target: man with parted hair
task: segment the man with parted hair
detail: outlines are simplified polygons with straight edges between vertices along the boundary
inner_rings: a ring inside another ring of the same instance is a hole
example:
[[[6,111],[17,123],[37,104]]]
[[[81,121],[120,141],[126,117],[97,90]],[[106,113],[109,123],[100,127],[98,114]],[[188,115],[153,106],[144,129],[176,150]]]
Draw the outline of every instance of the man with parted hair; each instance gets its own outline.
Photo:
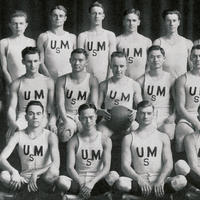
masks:
[[[13,135],[16,130],[22,130],[27,127],[27,123],[25,119],[25,109],[28,103],[32,100],[40,100],[44,108],[44,113],[45,117],[43,119],[43,127],[48,127],[52,131],[56,133],[57,132],[55,112],[54,105],[54,84],[53,80],[39,73],[40,59],[39,50],[35,47],[26,47],[22,52],[22,56],[23,60],[22,61],[26,68],[26,73],[17,79],[11,84],[10,91],[10,102],[8,110],[8,118],[9,128],[7,132],[7,140]]]
[[[168,10],[163,11],[162,16],[164,20],[165,25],[166,33],[165,35],[157,39],[153,42],[154,45],[158,45],[162,47],[165,51],[166,57],[163,67],[164,70],[169,72],[176,78],[183,74],[187,71],[187,64],[191,65],[190,64],[189,59],[190,55],[190,51],[193,45],[192,41],[185,38],[179,35],[178,30],[179,25],[180,27],[181,19],[181,15],[179,11],[170,9]],[[177,58],[182,58],[180,59]]]
[[[119,35],[117,38],[117,49],[118,51],[122,51],[126,54],[128,63],[127,68],[126,75],[131,78],[135,80],[144,74],[146,69],[147,54],[147,50],[151,45],[152,43],[150,39],[138,33],[138,28],[140,24],[140,11],[133,8],[124,11],[123,18],[123,22],[124,30],[123,34]]]
[[[41,178],[45,183],[51,187],[57,179],[59,175],[59,170],[60,160],[58,148],[58,140],[56,135],[43,127],[42,122],[45,112],[44,114],[45,109],[40,101],[35,101],[35,100],[28,103],[25,109],[25,117],[27,121],[28,125],[26,129],[16,132],[10,139],[8,143],[3,150],[0,155],[0,167],[2,170],[0,174],[0,181],[5,187],[11,190],[17,191],[23,188],[26,184],[28,192],[35,192],[42,189],[38,187],[38,179]],[[21,166],[21,172],[17,169],[12,166],[8,161],[9,156],[11,155],[16,146],[20,160]]]
[[[76,48],[76,36],[64,30],[64,24],[67,19],[67,10],[64,6],[60,5],[57,5],[51,9],[49,17],[50,17],[50,21],[51,25],[50,30],[47,31],[39,35],[37,42],[37,45],[41,53],[41,64],[43,73],[56,81],[57,77],[58,77],[64,74],[69,73],[72,71],[71,66],[69,60],[72,50]]]
[[[121,166],[124,173],[125,177],[120,177],[117,183],[117,188],[123,191],[129,192],[136,195],[147,197],[153,193],[155,198],[161,198],[167,193],[172,193],[178,191],[182,189],[186,186],[187,182],[184,176],[168,177],[171,172],[173,167],[172,154],[170,146],[170,141],[167,135],[157,130],[153,122],[153,117],[154,107],[152,103],[148,100],[144,100],[137,105],[137,114],[136,118],[139,124],[138,129],[132,132],[125,136],[122,142],[121,161]]]
[[[87,31],[80,33],[78,37],[78,47],[83,48],[87,51],[89,55],[88,62],[87,71],[97,77],[98,81],[100,82],[104,80],[108,77],[109,73],[109,64],[110,56],[112,53],[116,48],[116,40],[115,35],[114,33],[103,28],[102,25],[103,20],[105,17],[104,9],[101,3],[97,2],[92,3],[90,7],[89,7],[90,29]]]

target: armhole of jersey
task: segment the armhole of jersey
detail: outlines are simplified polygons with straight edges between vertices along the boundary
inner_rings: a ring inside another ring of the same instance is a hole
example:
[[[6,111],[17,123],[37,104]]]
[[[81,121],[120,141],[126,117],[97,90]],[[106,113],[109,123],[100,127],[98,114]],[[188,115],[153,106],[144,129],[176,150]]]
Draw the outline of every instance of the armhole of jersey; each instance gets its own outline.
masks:
[[[9,38],[6,39],[7,43],[7,44],[5,48],[5,55],[7,58],[8,54],[8,51],[9,47],[8,49],[9,45]]]
[[[17,88],[17,93],[18,95],[21,87],[22,78],[20,78],[19,81],[18,90]]]
[[[49,32],[47,31],[45,32],[47,36],[47,38],[44,42],[43,46],[44,50],[45,51],[47,47],[49,39]]]
[[[188,80],[187,73],[185,73],[185,80],[184,87],[186,87],[187,83],[187,78]]]

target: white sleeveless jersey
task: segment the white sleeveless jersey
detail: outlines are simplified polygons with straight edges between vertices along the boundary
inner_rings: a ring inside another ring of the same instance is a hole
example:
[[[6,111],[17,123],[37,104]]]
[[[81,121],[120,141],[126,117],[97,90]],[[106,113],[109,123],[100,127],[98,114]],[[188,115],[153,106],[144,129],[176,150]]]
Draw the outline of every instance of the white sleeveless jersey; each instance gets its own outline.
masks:
[[[81,83],[76,83],[71,79],[70,74],[67,74],[65,77],[65,92],[64,90],[65,96],[65,108],[67,112],[68,113],[73,115],[78,113],[78,110],[79,106],[83,104],[88,102],[89,97],[90,93],[90,85],[89,83],[90,79],[90,75],[91,74],[87,73],[84,79]]]
[[[162,38],[158,39],[160,40],[160,46],[164,49],[166,58],[164,63],[163,64],[163,69],[166,71],[170,72],[173,76],[177,78],[178,77],[186,72],[187,72],[187,62],[188,54],[187,39],[181,36],[180,36],[178,40],[179,40],[175,45],[171,45]]]
[[[148,173],[153,174],[159,174],[162,168],[162,154],[163,146],[162,142],[160,138],[160,132],[156,130],[153,130],[154,132],[151,136],[144,139],[145,138],[140,138],[137,132],[132,132],[132,141],[131,145],[132,159],[132,163],[135,171],[140,174],[144,174]]]
[[[170,73],[166,72],[163,72],[162,77],[160,77],[160,79],[152,77],[151,77],[149,73],[145,73],[144,77],[143,94],[143,98],[144,100],[148,100],[152,102],[155,108],[169,108],[170,110],[170,92],[172,81]]]
[[[200,139],[199,134],[200,136],[199,131],[195,132],[192,134],[192,135],[194,139],[194,144],[195,148],[198,161],[198,166],[200,166]]]
[[[51,159],[49,150],[48,139],[50,133],[51,132],[43,128],[43,132],[39,136],[34,139],[31,139],[25,132],[25,130],[18,132],[17,133],[19,139],[18,144],[18,151],[21,163],[22,172],[32,170],[43,167],[51,163],[52,162]]]
[[[185,102],[185,108],[186,108],[188,112],[197,113],[198,106],[200,105],[200,77],[194,75],[190,73],[192,72],[188,72],[186,73],[185,74],[186,79],[185,88],[185,93],[186,97]]]
[[[134,108],[133,107],[134,95],[135,95],[134,86],[135,82],[137,84],[139,84],[130,78],[125,76],[120,82],[116,83],[113,82],[111,78],[107,80],[108,82],[107,91],[105,99],[105,108],[108,109],[112,109],[112,107],[120,105],[124,106],[130,109]]]
[[[77,134],[78,142],[78,148],[76,154],[76,162],[75,167],[78,173],[81,174],[87,174],[89,175],[94,174],[99,171],[102,167],[103,166],[102,157],[103,153],[102,138],[102,133],[100,132],[98,132],[96,139],[92,142],[87,142],[83,141],[81,137],[80,138],[80,133]]]
[[[47,31],[46,33],[48,38],[47,41],[45,48],[45,52],[44,58],[45,64],[54,80],[56,80],[56,78],[67,73],[70,73],[72,70],[71,65],[69,60],[71,55],[71,53],[73,50],[73,45],[72,40],[70,37],[70,33],[66,32],[62,35],[57,35],[50,31]]]
[[[28,103],[32,100],[37,100],[41,102],[44,107],[45,112],[47,107],[48,91],[48,80],[49,78],[43,75],[39,74],[38,76],[32,79],[31,78],[27,78],[24,76],[21,77],[18,91],[18,112],[20,113],[25,112],[26,107]]]
[[[6,54],[7,60],[7,65],[8,71],[12,79],[13,80],[14,80],[19,77],[26,73],[26,68],[24,64],[22,62],[22,57],[21,53],[24,48],[31,46],[35,46],[34,40],[26,37],[24,37],[22,42],[22,40],[17,41],[13,39],[9,38],[7,38],[8,45]]]
[[[151,45],[152,43],[150,39],[140,34],[138,34],[136,39],[134,41],[133,37],[129,36],[124,36],[123,34],[117,37],[117,49],[118,51],[122,51],[126,54],[128,62],[126,75],[135,80],[141,76],[145,73],[145,70],[147,58],[147,50]]]
[[[103,81],[106,79],[109,61],[109,40],[108,35],[110,31],[106,30],[103,30],[102,34],[97,35],[97,34],[94,33],[89,31],[85,32],[86,34],[86,39],[84,45],[84,49],[88,52],[89,56],[88,60],[87,71],[92,74],[97,78],[99,82]]]

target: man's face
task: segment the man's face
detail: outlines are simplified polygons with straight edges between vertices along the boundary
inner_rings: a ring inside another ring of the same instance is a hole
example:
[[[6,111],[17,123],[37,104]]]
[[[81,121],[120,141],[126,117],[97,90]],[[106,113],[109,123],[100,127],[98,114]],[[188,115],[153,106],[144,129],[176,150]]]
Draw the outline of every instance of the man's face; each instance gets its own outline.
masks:
[[[123,24],[126,32],[131,33],[137,31],[138,26],[140,25],[140,21],[137,15],[133,13],[129,14],[124,17]]]
[[[25,117],[26,117],[26,119],[28,122],[28,126],[33,127],[35,128],[40,126],[42,122],[43,116],[43,112],[41,106],[35,105],[31,105],[28,109],[28,110]]]
[[[38,72],[39,68],[41,61],[40,63],[40,58],[38,53],[34,53],[36,54],[26,54],[24,59],[22,61],[25,66],[26,66],[26,71],[31,74],[34,74]]]
[[[200,49],[194,49],[192,52],[190,57],[193,64],[193,68],[200,69]]]
[[[150,65],[150,69],[152,70],[154,69],[161,68],[165,60],[165,58],[161,52],[160,50],[153,50],[149,53],[148,58],[148,64]]]
[[[92,7],[90,13],[90,19],[92,24],[97,25],[102,24],[102,22],[105,16],[104,13],[103,9],[100,7]]]
[[[88,108],[88,109],[81,111],[79,118],[80,121],[84,129],[90,130],[91,129],[95,127],[96,126],[96,122],[97,116],[95,110],[92,108]]]
[[[176,32],[180,24],[180,21],[177,14],[168,14],[167,16],[166,14],[165,20],[165,24],[167,31],[171,33]]]
[[[86,66],[88,61],[87,60],[84,54],[82,53],[74,53],[70,59],[70,62],[72,67],[72,71],[74,72],[78,72],[83,71]]]
[[[139,108],[137,112],[137,116],[136,117],[140,125],[142,125],[146,126],[151,124],[153,120],[154,116],[154,111],[152,106],[148,106],[143,108],[141,107]]]
[[[9,22],[9,26],[14,36],[15,35],[20,35],[24,34],[26,28],[28,24],[26,21],[25,17],[21,16],[17,17],[14,17],[12,18],[10,24]]]
[[[50,15],[52,25],[57,27],[62,26],[63,26],[67,18],[67,17],[64,11],[59,9],[54,9],[51,14],[51,17]]]
[[[125,57],[113,57],[111,61],[111,67],[113,74],[114,77],[118,79],[122,79],[120,78],[124,77],[127,67],[126,64],[127,66],[127,62]]]

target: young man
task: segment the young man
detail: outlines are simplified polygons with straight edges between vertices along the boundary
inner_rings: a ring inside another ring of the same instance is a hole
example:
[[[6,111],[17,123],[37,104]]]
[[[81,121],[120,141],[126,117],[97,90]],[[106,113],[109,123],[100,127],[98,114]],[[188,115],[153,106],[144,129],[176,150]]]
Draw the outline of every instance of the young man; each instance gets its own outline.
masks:
[[[70,55],[72,51],[72,50],[76,48],[76,37],[75,35],[65,31],[64,28],[64,24],[67,19],[67,10],[62,5],[58,5],[51,9],[50,15],[51,29],[39,35],[37,43],[37,45],[40,51],[41,55],[42,68],[45,75],[49,76],[55,80],[60,76],[64,74],[68,73],[72,71],[71,66],[69,62]]]
[[[52,185],[59,175],[59,167],[60,163],[58,147],[58,141],[57,136],[53,133],[43,128],[42,124],[42,120],[44,116],[44,108],[40,101],[30,101],[26,107],[26,113],[25,117],[29,126],[26,129],[16,132],[11,138],[6,146],[3,150],[0,155],[0,166],[3,170],[0,174],[0,180],[3,185],[8,188],[12,190],[18,190],[25,184],[27,184],[27,188],[29,192],[35,192],[39,189],[37,185],[37,179],[40,178],[48,184]],[[14,168],[8,161],[9,156],[11,155],[15,148],[16,146],[17,148],[21,164],[21,172]]]
[[[68,141],[76,131],[80,128],[80,124],[78,118],[78,107],[82,104],[88,102],[95,103],[93,104],[97,105],[98,93],[98,82],[96,78],[92,75],[86,72],[85,68],[88,62],[88,53],[83,49],[79,48],[74,50],[73,50],[71,54],[70,61],[72,68],[72,73],[66,74],[62,76],[57,79],[56,93],[57,97],[58,111],[61,118],[59,125],[59,136],[61,141],[64,142]]]
[[[165,51],[160,46],[154,45],[155,46],[151,46],[148,50],[148,66],[150,67],[150,71],[147,72],[142,76],[138,79],[138,81],[142,89],[143,99],[145,100],[149,100],[154,106],[155,123],[157,124],[157,128],[161,131],[167,133],[171,141],[174,137],[175,127],[175,119],[174,106],[175,106],[173,101],[174,91],[172,93],[175,78],[173,78],[171,74],[163,70],[163,64],[165,60]]]
[[[118,51],[122,51],[126,54],[128,63],[127,66],[127,73],[126,71],[127,76],[135,80],[144,74],[145,72],[147,57],[147,50],[152,44],[151,40],[148,38],[138,33],[138,27],[140,24],[140,11],[133,8],[125,10],[125,11],[123,15],[123,19],[124,33],[122,34],[117,37],[117,49]]]
[[[32,100],[40,100],[43,105],[45,111],[44,112],[46,117],[43,121],[43,125],[45,128],[46,124],[53,132],[57,131],[55,123],[56,121],[53,100],[54,102],[54,82],[49,78],[43,75],[38,72],[40,64],[40,58],[38,49],[35,47],[26,47],[22,52],[23,60],[22,61],[26,68],[26,73],[17,79],[11,84],[10,91],[10,104],[8,110],[9,129],[7,133],[7,139],[17,130],[22,130],[27,127],[27,123],[25,119],[25,109],[28,103]]]
[[[176,143],[176,149],[177,153],[180,153],[184,151],[183,142],[184,137],[188,134],[200,129],[200,123],[198,119],[197,118],[197,111],[198,107],[200,104],[200,45],[197,45],[192,47],[191,54],[190,58],[193,65],[191,70],[179,77],[176,81],[176,107],[179,115],[181,119],[179,121],[176,127],[175,133]]]
[[[121,165],[123,171],[126,177],[120,177],[117,183],[118,188],[123,191],[130,192],[136,195],[142,195],[148,197],[152,192],[158,198],[163,197],[165,193],[175,192],[181,189],[186,186],[187,182],[184,176],[180,176],[166,179],[170,174],[173,167],[172,154],[170,147],[170,141],[167,135],[157,130],[153,123],[154,113],[154,107],[150,101],[144,100],[138,104],[137,111],[137,119],[139,124],[139,128],[135,131],[125,136],[122,142]]]
[[[113,75],[111,78],[100,83],[99,90],[99,99],[98,103],[100,109],[104,102],[105,109],[101,109],[98,110],[98,115],[103,117],[104,119],[103,121],[99,123],[98,128],[100,130],[105,134],[107,134],[107,136],[111,136],[114,132],[109,128],[108,127],[110,117],[111,119],[111,114],[109,113],[109,109],[110,110],[115,106],[121,105],[126,107],[132,111],[134,107],[135,106],[142,100],[141,91],[140,85],[137,82],[130,78],[125,75],[125,74],[127,67],[127,62],[126,55],[122,52],[113,52],[111,56],[111,67]],[[133,118],[133,111],[130,116],[130,120],[134,119]]]
[[[2,39],[0,42],[0,59],[3,72],[5,81],[6,81],[6,86],[8,87],[12,81],[24,74],[26,71],[25,67],[22,62],[22,59],[21,52],[25,47],[30,46],[35,46],[35,41],[25,36],[24,33],[28,25],[28,20],[27,15],[24,11],[18,10],[15,11],[15,12],[11,14],[9,23],[9,27],[11,30],[12,34],[10,37]]]
[[[162,15],[162,16],[164,20],[166,31],[166,35],[157,39],[153,42],[154,45],[158,45],[162,47],[164,50],[166,55],[166,59],[163,65],[163,69],[166,71],[170,72],[176,78],[183,74],[187,71],[187,64],[189,60],[190,51],[192,47],[193,43],[189,40],[183,37],[178,34],[178,28],[180,24],[181,20],[181,15],[179,11],[175,10],[165,10]],[[181,58],[182,59],[177,59],[177,58]]]
[[[110,190],[110,188],[119,177],[119,175],[115,172],[114,174],[113,172],[109,174],[111,158],[112,143],[110,138],[103,136],[102,132],[99,132],[96,128],[96,121],[97,117],[96,112],[96,108],[94,104],[83,104],[78,108],[79,118],[82,125],[82,131],[73,136],[71,140],[69,140],[67,148],[67,170],[69,175],[72,180],[64,176],[60,176],[57,183],[58,183],[59,188],[66,192],[70,191],[73,193],[78,194],[80,198],[87,199],[92,195],[102,194]]]
[[[98,2],[94,2],[89,8],[90,26],[90,30],[81,33],[78,37],[78,47],[83,48],[88,52],[89,56],[88,62],[87,71],[97,77],[98,81],[100,82],[106,79],[109,74],[109,59],[112,52],[115,51],[116,45],[116,40],[115,35],[113,32],[103,29],[102,24],[102,22],[105,16],[103,5]]]

